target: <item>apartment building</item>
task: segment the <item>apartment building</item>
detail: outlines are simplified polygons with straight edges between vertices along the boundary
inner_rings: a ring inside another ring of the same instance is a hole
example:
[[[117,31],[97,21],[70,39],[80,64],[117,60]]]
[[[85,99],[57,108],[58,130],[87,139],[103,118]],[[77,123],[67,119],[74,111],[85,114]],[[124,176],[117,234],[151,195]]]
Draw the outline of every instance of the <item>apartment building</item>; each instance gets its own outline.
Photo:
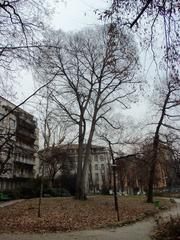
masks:
[[[4,120],[0,121],[0,191],[5,190],[10,190],[15,188],[21,185],[28,179],[34,177],[36,162],[37,157],[36,153],[38,149],[38,134],[37,125],[33,115],[32,115],[20,108],[18,108],[7,116]],[[0,119],[11,110],[15,107],[15,105],[2,97],[0,97]]]
[[[102,189],[103,185],[108,185],[108,176],[109,172],[110,160],[111,159],[110,154],[108,148],[107,148],[103,146],[92,145],[91,148],[91,153],[86,182],[86,188],[87,192],[98,192]],[[65,150],[71,162],[75,162],[75,166],[77,166],[78,156],[78,144],[67,144],[61,146],[63,150]],[[74,172],[77,171],[75,167]],[[84,148],[85,150],[85,146],[84,144]]]
[[[131,194],[139,192],[143,192],[147,190],[148,189],[148,185],[149,169],[151,162],[149,150],[147,151],[149,152],[144,152],[144,156],[142,153],[140,156],[132,155],[123,156],[116,158],[116,162],[117,184],[117,188],[119,192],[123,192]],[[158,158],[155,171],[154,182],[154,189],[159,189],[167,187],[167,182],[170,177],[170,173],[172,170],[169,164],[170,162],[172,163],[171,155],[169,153],[168,149],[164,148],[158,150]],[[166,171],[167,165],[168,167],[168,171]]]

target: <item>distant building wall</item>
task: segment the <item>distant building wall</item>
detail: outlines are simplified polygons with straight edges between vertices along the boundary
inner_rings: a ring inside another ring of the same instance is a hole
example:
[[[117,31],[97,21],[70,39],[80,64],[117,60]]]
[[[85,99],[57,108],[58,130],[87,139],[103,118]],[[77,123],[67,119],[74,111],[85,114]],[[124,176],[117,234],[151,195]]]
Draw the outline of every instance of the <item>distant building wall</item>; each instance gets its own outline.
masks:
[[[4,120],[0,122],[0,145],[8,137],[4,134],[6,133],[13,136],[9,138],[5,146],[4,151],[1,147],[0,152],[1,156],[0,157],[0,167],[3,163],[7,158],[8,148],[11,144],[12,150],[10,155],[10,159],[6,162],[4,173],[0,173],[0,190],[13,189],[18,186],[22,184],[26,180],[34,177],[34,173],[36,169],[36,154],[38,146],[38,134],[36,121],[35,121],[33,116],[20,108],[17,108],[14,112],[8,115]],[[0,118],[10,111],[15,105],[4,98],[0,97]]]
[[[90,160],[89,163],[86,176],[86,182],[85,184],[86,188],[86,192],[99,192],[102,188],[103,186],[108,185],[109,173],[109,165],[111,157],[110,156],[109,151],[107,148],[102,146],[92,145],[91,148]],[[73,174],[76,174],[77,170],[78,158],[78,144],[61,144],[59,147],[61,152],[65,154],[67,159],[65,168]],[[44,167],[44,176],[47,177],[51,177],[48,175],[49,171],[49,167],[47,163],[46,162],[43,167]],[[39,175],[43,174],[42,173],[42,159],[41,161],[39,171]],[[56,177],[61,174],[61,169],[58,173],[57,171]],[[53,151],[53,150],[52,146],[48,151]],[[84,145],[84,152],[85,150],[85,146],[87,145]],[[83,154],[83,161],[85,156]],[[42,152],[43,150],[39,151]],[[58,147],[57,145],[56,148]]]
[[[89,163],[88,170],[86,178],[86,190],[87,192],[91,191],[95,191],[96,192],[102,189],[103,185],[107,184],[108,178],[108,164],[110,161],[110,156],[109,151],[106,147],[94,145],[92,145],[91,148],[90,162]],[[76,172],[78,157],[78,144],[70,144],[66,145],[62,145],[62,149],[66,149],[69,157],[75,162],[75,166],[74,173]]]

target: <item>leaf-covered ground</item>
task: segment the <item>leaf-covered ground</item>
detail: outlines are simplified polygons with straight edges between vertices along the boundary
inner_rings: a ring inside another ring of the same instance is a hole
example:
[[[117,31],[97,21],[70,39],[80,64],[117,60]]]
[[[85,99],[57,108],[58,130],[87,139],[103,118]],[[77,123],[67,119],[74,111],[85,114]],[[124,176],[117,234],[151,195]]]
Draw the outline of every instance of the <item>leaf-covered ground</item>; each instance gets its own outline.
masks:
[[[77,230],[99,228],[109,226],[113,226],[122,225],[143,219],[145,217],[155,214],[158,210],[151,204],[147,204],[143,198],[137,197],[118,197],[119,205],[120,223],[117,222],[116,213],[114,209],[113,196],[98,196],[94,197],[90,197],[85,201],[79,201],[72,198],[44,198],[42,202],[42,218],[37,218],[38,199],[27,200],[8,207],[0,208],[0,232],[49,232],[73,231]],[[163,200],[162,205],[168,205],[167,201]]]
[[[172,218],[168,221],[166,221],[162,223],[158,226],[156,228],[152,237],[153,239],[158,240],[180,240],[180,216],[174,218]]]

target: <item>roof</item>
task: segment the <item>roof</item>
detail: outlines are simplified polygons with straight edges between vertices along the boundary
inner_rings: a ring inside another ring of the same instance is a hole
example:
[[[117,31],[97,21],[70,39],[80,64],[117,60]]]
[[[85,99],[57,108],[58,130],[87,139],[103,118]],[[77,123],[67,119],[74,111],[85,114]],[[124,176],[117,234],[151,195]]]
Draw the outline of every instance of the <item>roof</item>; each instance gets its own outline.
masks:
[[[65,145],[61,144],[63,145],[59,145],[64,148],[74,149],[78,149],[78,146],[80,145],[76,144],[63,144]],[[106,149],[106,147],[105,146],[91,145],[91,148],[94,149]],[[83,147],[86,147],[86,144],[83,144]]]
[[[133,158],[137,158],[137,154],[128,154],[130,155],[126,155],[120,156],[115,159],[116,161],[125,160],[131,160]]]
[[[1,99],[5,101],[10,105],[13,107],[11,108],[15,108],[17,105],[8,100],[1,96],[0,95],[0,99]],[[32,117],[34,116],[23,109],[19,107],[15,110],[31,116]]]

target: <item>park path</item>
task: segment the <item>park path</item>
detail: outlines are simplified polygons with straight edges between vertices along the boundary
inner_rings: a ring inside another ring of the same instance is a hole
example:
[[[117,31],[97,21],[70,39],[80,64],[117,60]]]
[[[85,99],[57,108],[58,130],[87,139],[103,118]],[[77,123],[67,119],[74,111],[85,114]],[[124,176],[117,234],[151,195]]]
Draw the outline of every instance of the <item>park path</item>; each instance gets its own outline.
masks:
[[[149,218],[145,220],[137,223],[122,227],[118,228],[109,229],[91,230],[87,230],[75,232],[68,233],[34,234],[1,234],[0,236],[0,240],[151,240],[150,235],[152,232],[155,225],[155,221],[154,218]],[[177,203],[173,208],[169,210],[159,214],[159,216],[166,218],[180,214],[180,199],[175,200]]]
[[[13,205],[20,202],[25,201],[22,199],[18,200],[15,200],[3,202],[1,203],[0,201],[0,208],[8,206]]]

